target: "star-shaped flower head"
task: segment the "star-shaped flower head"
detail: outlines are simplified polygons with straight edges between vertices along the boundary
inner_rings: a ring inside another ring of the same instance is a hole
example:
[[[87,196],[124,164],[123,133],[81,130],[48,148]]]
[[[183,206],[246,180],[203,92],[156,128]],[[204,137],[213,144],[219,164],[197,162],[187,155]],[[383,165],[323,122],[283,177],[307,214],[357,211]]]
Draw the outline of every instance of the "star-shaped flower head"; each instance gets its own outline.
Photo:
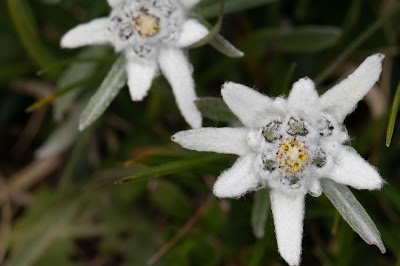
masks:
[[[117,52],[123,52],[127,60],[126,68],[131,98],[135,101],[140,101],[146,96],[154,78],[158,73],[160,69],[171,85],[179,108],[186,121],[194,128],[200,127],[202,122],[201,115],[194,103],[196,97],[192,75],[192,68],[182,48],[197,42],[208,34],[208,29],[194,19],[186,19],[186,12],[201,0],[107,0],[112,9],[109,17],[100,18],[78,26],[66,33],[61,40],[61,46],[67,48],[74,48],[88,45],[105,44],[112,44]]]
[[[266,187],[270,187],[270,196],[279,252],[290,265],[299,265],[301,257],[301,243],[302,239],[305,195],[320,196],[322,192],[320,180],[325,178],[359,189],[380,189],[384,182],[375,168],[362,158],[353,148],[343,145],[349,138],[343,123],[346,116],[354,110],[357,104],[377,81],[382,69],[381,63],[384,57],[381,53],[367,58],[354,73],[319,97],[312,80],[305,77],[294,83],[288,99],[281,97],[273,99],[243,85],[230,82],[224,83],[221,93],[224,101],[245,127],[239,128],[204,128],[178,132],[171,139],[188,149],[240,155],[232,167],[221,174],[214,185],[213,191],[216,196],[237,198],[248,192]]]

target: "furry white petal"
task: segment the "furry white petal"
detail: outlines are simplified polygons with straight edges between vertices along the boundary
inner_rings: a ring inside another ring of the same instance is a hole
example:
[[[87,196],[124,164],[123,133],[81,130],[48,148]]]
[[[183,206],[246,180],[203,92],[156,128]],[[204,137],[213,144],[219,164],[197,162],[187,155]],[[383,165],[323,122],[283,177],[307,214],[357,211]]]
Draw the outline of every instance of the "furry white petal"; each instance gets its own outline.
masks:
[[[370,56],[351,74],[345,79],[321,96],[319,104],[321,110],[332,114],[340,123],[344,120],[346,116],[354,110],[358,102],[368,93],[371,88],[378,80],[382,70],[382,61],[384,58],[384,54],[377,54]]]
[[[367,189],[371,190],[380,189],[383,185],[384,181],[380,176],[377,170],[361,157],[352,147],[345,146],[341,146],[336,147],[336,152],[334,162],[335,165],[332,170],[327,173],[326,177],[331,179],[338,183],[351,186],[358,189]]]
[[[256,189],[258,185],[258,180],[256,174],[254,173],[252,164],[255,159],[253,155],[246,155],[238,158],[234,165],[229,169],[225,171],[220,175],[215,183],[213,188],[213,192],[217,197],[222,198],[238,198],[246,193]]]
[[[247,138],[248,130],[245,128],[199,128],[201,129],[196,129],[178,132],[170,138],[175,142],[179,144],[184,148],[199,151],[206,151],[229,154],[244,155],[250,152],[250,148],[247,144]]]
[[[98,18],[100,19],[95,19],[87,23],[82,24],[77,26],[69,31],[62,37],[61,42],[61,46],[64,48],[74,48],[89,45],[104,44],[110,42],[110,34],[107,29],[109,22],[109,18]]]
[[[309,186],[309,191],[308,191],[313,197],[317,197],[321,196],[322,192],[322,188],[319,179],[313,179],[310,185]]]
[[[177,41],[177,46],[180,47],[186,47],[191,45],[202,39],[204,37],[209,33],[209,30],[203,25],[198,21],[195,19],[188,19],[182,26],[181,34],[178,40]]]
[[[293,84],[292,89],[289,95],[288,100],[288,108],[294,111],[304,111],[309,113],[315,111],[315,103],[318,99],[318,93],[315,88],[314,82],[307,77],[298,80],[298,81]]]
[[[258,128],[263,126],[263,116],[265,115],[270,116],[271,112],[276,112],[273,100],[267,96],[260,93],[244,85],[232,82],[226,82],[222,87],[221,92],[223,99],[228,106],[231,111],[236,115],[245,126],[251,128]]]
[[[158,69],[156,62],[150,60],[143,62],[139,62],[129,59],[127,59],[126,69],[128,78],[128,85],[131,97],[133,101],[141,101],[146,95],[151,86],[153,79],[157,73]]]
[[[301,257],[301,248],[303,229],[304,207],[304,195],[299,193],[294,193],[290,195],[286,194],[274,189],[270,190],[271,206],[273,215],[275,228],[278,247],[279,252],[281,255],[289,265],[299,265]]]
[[[118,6],[119,5],[123,4],[123,3],[127,1],[125,0],[107,0],[108,3],[110,7],[114,8]]]
[[[186,9],[190,9],[200,2],[202,0],[179,0],[179,1]]]
[[[159,65],[162,72],[171,85],[178,106],[185,119],[192,128],[200,128],[202,123],[202,118],[201,114],[196,107],[194,102],[196,98],[194,87],[194,81],[192,77],[191,68],[190,64],[182,50],[175,48],[165,48],[160,51],[158,59]]]

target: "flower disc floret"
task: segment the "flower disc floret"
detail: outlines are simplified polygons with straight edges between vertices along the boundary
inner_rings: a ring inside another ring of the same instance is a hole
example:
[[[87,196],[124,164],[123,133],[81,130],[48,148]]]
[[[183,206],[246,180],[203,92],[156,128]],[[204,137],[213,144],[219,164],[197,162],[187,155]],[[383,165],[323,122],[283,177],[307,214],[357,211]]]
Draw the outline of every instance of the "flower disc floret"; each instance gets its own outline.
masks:
[[[309,156],[308,147],[301,141],[294,139],[287,138],[279,144],[280,147],[277,153],[276,160],[282,172],[286,175],[291,175],[296,173],[301,172],[308,166],[309,162]]]
[[[266,183],[271,187],[285,191],[296,191],[301,193],[309,191],[313,193],[310,187],[314,185],[314,180],[317,179],[315,173],[318,172],[318,177],[329,171],[332,164],[327,162],[332,162],[333,159],[329,152],[324,151],[330,146],[326,144],[329,143],[334,139],[342,138],[343,134],[347,135],[345,131],[335,129],[333,119],[326,114],[317,117],[311,116],[300,116],[296,114],[291,114],[281,117],[275,117],[274,120],[265,123],[267,124],[259,129],[253,129],[249,131],[246,139],[248,144],[259,157],[257,168]]]

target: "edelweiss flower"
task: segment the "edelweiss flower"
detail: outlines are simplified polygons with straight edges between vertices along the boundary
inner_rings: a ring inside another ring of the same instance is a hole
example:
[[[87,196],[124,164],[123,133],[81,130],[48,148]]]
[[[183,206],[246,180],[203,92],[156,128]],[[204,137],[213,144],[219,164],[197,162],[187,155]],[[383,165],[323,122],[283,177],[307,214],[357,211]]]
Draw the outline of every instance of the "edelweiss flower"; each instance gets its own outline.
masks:
[[[220,175],[213,188],[214,194],[219,197],[239,197],[247,192],[266,187],[270,188],[271,207],[273,214],[279,252],[290,265],[300,264],[305,195],[309,193],[316,197],[322,194],[320,178],[328,178],[342,184],[349,185],[358,189],[378,189],[382,187],[383,181],[376,169],[361,157],[353,148],[342,144],[350,139],[343,124],[346,116],[354,110],[357,104],[377,81],[382,70],[381,63],[384,57],[381,53],[367,58],[354,73],[319,97],[312,81],[306,77],[294,83],[288,99],[280,97],[273,99],[245,86],[231,82],[224,83],[221,92],[224,101],[246,127],[240,128],[203,128],[179,132],[173,136],[172,140],[189,149],[222,153],[235,154],[240,156],[233,166]]]
[[[88,23],[77,26],[65,34],[61,41],[61,47],[74,48],[87,45],[104,44],[112,44],[117,52],[123,52],[127,60],[126,69],[128,77],[128,84],[132,100],[139,101],[145,97],[152,83],[152,79],[157,75],[159,68],[170,83],[178,105],[186,121],[194,128],[200,127],[202,122],[201,115],[194,103],[196,97],[192,75],[192,68],[182,48],[189,46],[201,39],[208,34],[208,29],[194,19],[186,19],[186,12],[200,0],[108,0],[109,4],[113,9],[108,17],[96,19]]]

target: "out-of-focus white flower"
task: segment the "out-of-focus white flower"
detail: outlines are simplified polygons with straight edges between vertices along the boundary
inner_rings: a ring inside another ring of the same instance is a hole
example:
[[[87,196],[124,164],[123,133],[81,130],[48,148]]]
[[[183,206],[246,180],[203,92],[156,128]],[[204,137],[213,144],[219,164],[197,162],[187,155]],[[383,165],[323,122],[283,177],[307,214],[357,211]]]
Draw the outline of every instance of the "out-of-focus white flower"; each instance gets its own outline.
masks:
[[[61,46],[67,48],[74,48],[87,45],[112,44],[117,52],[123,52],[127,60],[126,68],[131,98],[135,101],[140,101],[146,96],[154,78],[158,73],[160,69],[171,85],[180,111],[192,128],[197,128],[201,126],[202,118],[194,103],[196,97],[192,75],[192,68],[183,49],[205,37],[209,32],[207,28],[194,19],[188,19],[186,15],[187,11],[200,1],[198,0],[107,0],[112,9],[109,17],[99,18],[87,23],[78,26],[72,29],[64,35],[61,41]]]
[[[291,265],[299,265],[301,257],[301,245],[303,229],[304,199],[307,192],[316,197],[321,195],[322,191],[320,183],[320,178],[328,178],[342,184],[349,185],[358,189],[380,189],[384,182],[375,168],[362,158],[353,148],[343,145],[349,138],[343,123],[346,116],[354,110],[357,104],[367,93],[379,78],[382,68],[381,63],[385,55],[377,54],[367,58],[354,73],[319,97],[312,81],[308,78],[301,79],[295,83],[287,99],[280,97],[273,99],[245,86],[231,82],[225,83],[221,91],[223,99],[234,114],[238,117],[245,127],[241,128],[203,128],[179,132],[173,136],[172,140],[189,149],[200,151],[208,151],[231,154],[236,154],[240,156],[233,166],[221,174],[214,185],[213,192],[217,197],[239,197],[248,192],[269,186],[271,203],[279,251],[282,257]]]

